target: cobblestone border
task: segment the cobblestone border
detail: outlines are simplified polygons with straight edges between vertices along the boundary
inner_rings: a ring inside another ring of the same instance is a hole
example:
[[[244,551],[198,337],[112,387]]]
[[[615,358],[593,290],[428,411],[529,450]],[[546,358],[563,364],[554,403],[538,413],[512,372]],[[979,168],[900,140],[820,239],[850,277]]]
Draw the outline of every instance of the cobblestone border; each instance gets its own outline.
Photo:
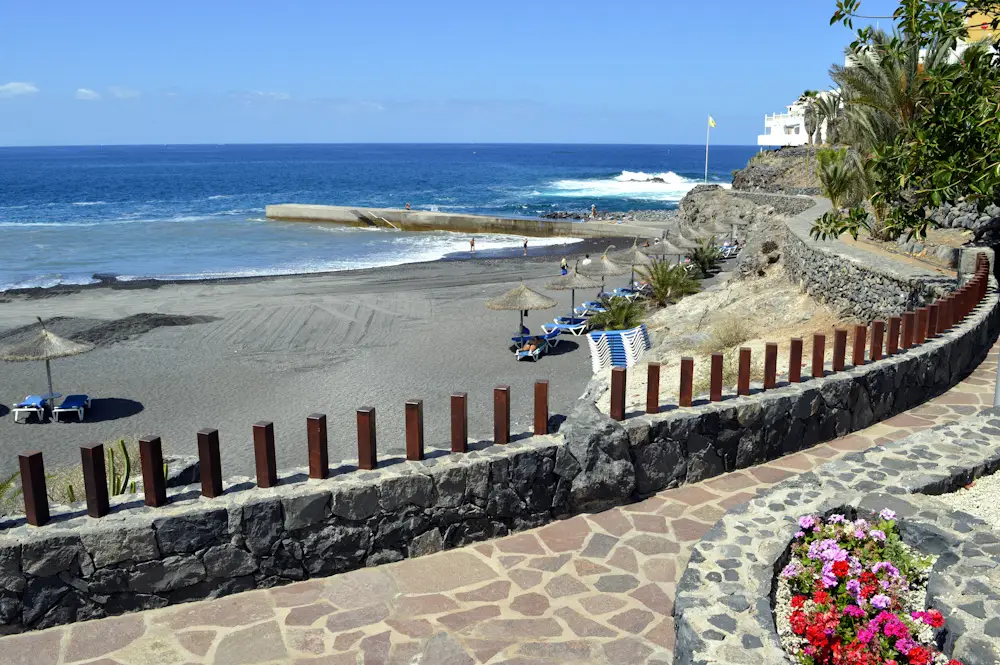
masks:
[[[723,516],[693,549],[689,563],[679,583],[675,605],[676,635],[675,663],[768,664],[788,663],[774,625],[772,597],[776,575],[798,528],[797,519],[802,514],[826,514],[847,509],[867,517],[886,507],[896,510],[903,540],[923,552],[938,555],[928,587],[928,604],[941,609],[947,618],[944,650],[967,665],[995,665],[1000,656],[1000,535],[972,516],[953,510],[930,495],[948,493],[980,476],[1000,470],[1000,408],[988,409],[959,423],[937,427],[888,444],[848,456],[781,483]]]

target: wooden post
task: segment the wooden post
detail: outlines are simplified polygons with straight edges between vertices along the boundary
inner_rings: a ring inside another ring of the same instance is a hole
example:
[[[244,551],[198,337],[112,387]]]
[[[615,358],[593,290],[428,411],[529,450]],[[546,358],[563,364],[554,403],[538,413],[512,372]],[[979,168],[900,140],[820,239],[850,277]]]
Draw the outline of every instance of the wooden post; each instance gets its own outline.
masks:
[[[377,466],[376,413],[374,407],[363,407],[357,410],[358,456],[358,467],[362,470],[374,470]]]
[[[902,316],[902,330],[900,348],[906,350],[912,347],[914,343],[915,325],[915,320],[916,316],[914,312],[910,311],[905,311]]]
[[[750,395],[750,389],[751,349],[743,346],[739,351],[739,361],[737,387],[737,395]]]
[[[328,451],[327,420],[326,415],[313,413],[307,417],[307,430],[309,477],[313,479],[324,479],[328,477],[329,469]]]
[[[794,338],[790,340],[789,365],[788,374],[790,383],[797,383],[801,381],[802,356],[803,348],[803,340],[800,338]]]
[[[650,362],[647,367],[647,383],[646,414],[655,414],[659,412],[660,373],[661,367],[660,363]]]
[[[548,396],[549,382],[546,380],[536,380],[534,387],[534,434],[537,436],[548,435],[548,430],[549,411],[548,402]]]
[[[718,402],[722,400],[723,368],[724,356],[720,353],[713,353],[711,360],[710,389],[710,400],[713,402]]]
[[[775,388],[777,383],[776,377],[778,346],[776,343],[767,343],[765,349],[764,378],[764,389],[771,389]]]
[[[843,371],[845,367],[847,332],[845,329],[835,329],[834,334],[834,340],[832,364],[832,370],[835,372]]]
[[[103,444],[98,443],[90,443],[80,447],[82,467],[88,514],[92,518],[101,518],[109,513],[109,497]]]
[[[258,488],[270,488],[277,485],[277,476],[273,422],[265,421],[253,425],[254,452]]]
[[[888,333],[886,344],[886,355],[891,356],[896,354],[899,350],[900,336],[900,331],[902,320],[902,316],[894,316],[889,318]]]
[[[510,386],[497,386],[494,390],[494,443],[500,445],[504,445],[510,442]]]
[[[626,373],[626,369],[622,367],[612,367],[611,381],[610,410],[610,415],[612,419],[619,421],[625,420],[625,413]]]
[[[881,320],[872,321],[872,336],[870,357],[873,362],[883,359],[883,343],[885,331],[885,321]]]
[[[33,526],[39,527],[44,525],[49,521],[50,517],[42,452],[34,451],[18,455],[22,489],[22,495],[27,523]]]
[[[145,499],[145,505],[152,507],[159,507],[166,504],[166,485],[163,464],[161,439],[157,436],[146,436],[139,440],[140,459]],[[204,479],[205,469],[202,461],[202,478]]]
[[[681,360],[680,373],[679,400],[679,406],[684,407],[691,407],[693,400],[693,384],[694,362],[693,358],[684,356]]]
[[[222,495],[223,491],[220,454],[219,434],[217,429],[204,429],[197,432],[197,439],[202,490],[202,495],[208,498],[214,498]]]
[[[920,307],[916,309],[916,314],[913,343],[916,345],[922,344],[926,338],[928,318],[928,307]]]
[[[935,302],[928,307],[928,321],[926,338],[930,339],[935,337],[938,335],[939,315],[940,306]]]
[[[813,335],[812,356],[812,378],[822,378],[825,374],[824,365],[825,367],[825,335],[817,333]]]
[[[454,453],[467,453],[468,429],[467,400],[467,393],[456,393],[451,395],[451,451]]]
[[[410,400],[405,403],[405,428],[406,456],[408,461],[423,461],[425,456],[424,444],[423,400]]]
[[[855,325],[852,347],[852,365],[856,367],[864,366],[865,362],[865,358],[867,331],[867,327],[863,325]]]

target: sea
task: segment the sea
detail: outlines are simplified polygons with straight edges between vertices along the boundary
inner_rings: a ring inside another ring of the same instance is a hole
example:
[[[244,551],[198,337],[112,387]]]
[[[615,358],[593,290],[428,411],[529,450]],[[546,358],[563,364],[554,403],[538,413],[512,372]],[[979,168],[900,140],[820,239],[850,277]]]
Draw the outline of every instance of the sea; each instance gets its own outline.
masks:
[[[264,207],[277,202],[399,208],[410,202],[412,209],[532,218],[554,211],[622,210],[675,208],[686,192],[704,180],[704,146],[656,145],[445,144],[369,144],[297,145],[193,145],[0,148],[0,290],[95,283],[95,275],[112,275],[121,280],[158,279],[178,280],[323,272],[431,261],[467,253],[469,235],[443,232],[414,233],[265,220]],[[742,168],[757,148],[713,145],[710,155],[709,182],[730,184],[732,170]],[[520,247],[522,237],[483,234],[475,240],[479,257]],[[532,238],[531,248],[568,241]]]

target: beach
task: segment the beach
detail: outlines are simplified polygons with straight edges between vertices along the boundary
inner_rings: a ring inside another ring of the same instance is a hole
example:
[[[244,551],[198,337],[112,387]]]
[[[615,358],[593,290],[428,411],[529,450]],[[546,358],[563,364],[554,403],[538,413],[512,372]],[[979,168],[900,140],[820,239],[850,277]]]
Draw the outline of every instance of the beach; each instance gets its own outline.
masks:
[[[586,338],[568,337],[537,363],[516,361],[509,349],[519,319],[516,311],[488,311],[484,302],[523,282],[560,302],[556,309],[531,313],[525,323],[533,330],[570,309],[570,293],[543,289],[557,275],[560,254],[533,250],[529,257],[452,260],[315,275],[225,280],[62,288],[4,294],[0,302],[1,340],[13,341],[10,331],[33,324],[40,315],[58,335],[82,336],[97,345],[92,352],[51,362],[55,390],[64,394],[86,392],[95,402],[86,422],[16,424],[7,409],[29,393],[45,392],[45,364],[0,362],[0,475],[16,471],[18,452],[42,450],[47,469],[79,464],[80,444],[153,434],[162,436],[165,454],[197,454],[196,431],[212,427],[220,431],[223,477],[253,474],[252,425],[259,421],[274,421],[278,468],[285,471],[306,466],[306,417],[313,413],[327,413],[331,467],[356,457],[356,408],[376,407],[380,455],[403,452],[405,400],[423,399],[427,449],[449,447],[449,395],[468,392],[470,441],[492,439],[492,388],[510,384],[512,433],[526,433],[532,422],[532,384],[539,379],[550,380],[550,412],[566,414],[591,378],[591,367]],[[566,247],[568,259],[600,251],[605,242],[585,242]],[[628,276],[609,279],[609,287],[626,281]],[[578,303],[596,294],[577,292]]]

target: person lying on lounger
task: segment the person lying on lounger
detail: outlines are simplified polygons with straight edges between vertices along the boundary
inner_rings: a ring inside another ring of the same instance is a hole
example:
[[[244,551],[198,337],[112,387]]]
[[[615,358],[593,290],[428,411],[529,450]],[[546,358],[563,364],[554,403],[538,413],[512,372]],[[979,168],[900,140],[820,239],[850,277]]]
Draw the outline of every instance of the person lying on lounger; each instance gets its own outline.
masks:
[[[540,346],[542,342],[541,338],[536,336],[527,341],[520,350],[529,352],[533,352]]]

